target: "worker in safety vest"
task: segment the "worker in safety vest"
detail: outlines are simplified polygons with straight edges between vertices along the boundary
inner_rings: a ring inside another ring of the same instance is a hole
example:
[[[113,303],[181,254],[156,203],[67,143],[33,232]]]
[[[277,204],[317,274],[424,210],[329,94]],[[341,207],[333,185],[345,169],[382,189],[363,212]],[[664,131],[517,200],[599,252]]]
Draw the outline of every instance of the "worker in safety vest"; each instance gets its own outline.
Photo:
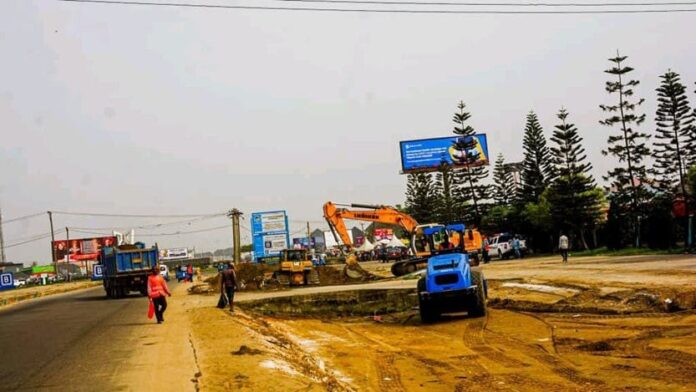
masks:
[[[163,314],[167,307],[166,295],[172,296],[164,279],[160,274],[159,266],[154,266],[152,269],[151,274],[148,278],[147,289],[149,298],[153,302],[154,306],[157,323],[160,324],[164,321]]]

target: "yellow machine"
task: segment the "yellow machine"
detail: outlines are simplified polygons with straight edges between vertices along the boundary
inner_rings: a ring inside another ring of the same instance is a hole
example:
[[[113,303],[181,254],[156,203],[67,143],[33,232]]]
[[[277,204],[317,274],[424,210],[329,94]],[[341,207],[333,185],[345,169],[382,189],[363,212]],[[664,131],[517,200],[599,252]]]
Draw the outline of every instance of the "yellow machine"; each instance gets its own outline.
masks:
[[[315,269],[308,251],[305,249],[285,249],[280,252],[279,269],[275,272],[275,277],[281,285],[298,285],[319,284],[319,278],[318,273]]]

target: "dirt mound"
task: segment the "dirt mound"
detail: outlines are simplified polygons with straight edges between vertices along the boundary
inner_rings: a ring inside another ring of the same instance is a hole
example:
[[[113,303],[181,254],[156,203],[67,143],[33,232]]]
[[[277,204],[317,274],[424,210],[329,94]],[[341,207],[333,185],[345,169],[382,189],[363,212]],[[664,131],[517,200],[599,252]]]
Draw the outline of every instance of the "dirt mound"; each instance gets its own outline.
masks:
[[[249,312],[267,315],[290,317],[311,317],[322,318],[368,316],[391,314],[414,310],[418,302],[414,289],[395,290],[360,290],[306,295],[274,298],[247,302],[240,302],[238,306]]]
[[[239,349],[236,351],[231,352],[232,355],[251,355],[251,356],[263,354],[264,352],[260,350],[251,348],[245,345],[241,345]]]

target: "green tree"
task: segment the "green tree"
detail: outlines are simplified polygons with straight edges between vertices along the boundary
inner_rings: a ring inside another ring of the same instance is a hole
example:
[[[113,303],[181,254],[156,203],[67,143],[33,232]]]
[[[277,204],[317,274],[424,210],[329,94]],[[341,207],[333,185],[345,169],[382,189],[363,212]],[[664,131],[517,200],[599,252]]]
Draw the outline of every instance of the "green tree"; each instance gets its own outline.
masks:
[[[515,186],[513,180],[512,173],[506,169],[503,154],[499,153],[496,159],[493,171],[493,177],[494,181],[493,188],[493,199],[498,206],[503,206],[508,205],[513,201],[515,190]]]
[[[453,181],[453,174],[449,165],[443,163],[439,167],[435,175],[435,180],[434,184],[437,203],[435,209],[434,209],[436,221],[442,223],[450,223],[458,221],[459,209],[452,194],[452,190],[454,186]]]
[[[654,144],[655,171],[658,179],[658,185],[662,191],[668,194],[680,193],[684,195],[687,194],[686,173],[689,163],[694,160],[694,150],[696,146],[693,142],[694,134],[692,113],[686,93],[686,87],[680,83],[680,76],[676,73],[669,70],[662,77],[661,85],[657,88],[658,98],[658,107],[655,119],[657,127],[655,136],[657,140]]]
[[[453,133],[459,137],[453,146],[458,152],[454,159],[456,164],[463,165],[463,168],[455,171],[455,185],[454,194],[460,209],[467,204],[471,204],[472,209],[470,214],[466,214],[465,219],[479,225],[483,214],[484,204],[486,200],[490,198],[490,186],[484,183],[488,175],[488,168],[485,166],[471,166],[476,162],[478,157],[474,153],[474,149],[476,142],[474,138],[475,132],[474,128],[467,124],[467,122],[471,116],[470,113],[465,111],[466,105],[461,100],[457,107],[458,111],[454,113],[453,118],[454,125]]]
[[[518,191],[518,200],[522,202],[531,202],[535,203],[539,201],[542,194],[553,178],[553,170],[550,157],[550,152],[546,142],[541,124],[539,123],[537,115],[531,110],[527,117],[523,142],[524,159],[522,163],[522,174],[521,172],[522,185]]]
[[[438,197],[434,183],[432,173],[415,173],[408,175],[405,207],[405,211],[419,222],[426,223],[435,221],[437,201]]]
[[[565,109],[561,109],[557,116],[560,121],[555,130],[551,139],[555,146],[550,148],[554,169],[557,176],[549,189],[548,198],[551,208],[551,212],[556,228],[571,233],[571,238],[577,234],[584,249],[588,249],[585,232],[594,226],[598,212],[601,207],[601,200],[596,192],[591,192],[595,187],[594,180],[589,173],[592,167],[587,161],[581,138],[574,124],[567,122],[568,113]]]
[[[644,211],[650,196],[645,187],[648,171],[643,161],[650,155],[650,151],[646,144],[649,136],[634,129],[645,121],[645,114],[638,114],[637,109],[645,99],[632,100],[634,93],[633,89],[640,83],[636,80],[628,79],[627,74],[633,71],[632,67],[623,64],[627,57],[620,56],[617,51],[617,56],[608,60],[613,64],[606,72],[617,79],[606,82],[605,90],[610,94],[615,94],[618,102],[611,105],[600,105],[601,109],[609,115],[599,123],[609,127],[619,126],[619,133],[610,135],[607,141],[608,145],[607,149],[601,152],[605,155],[611,155],[626,165],[616,167],[608,172],[605,180],[610,181],[612,193],[610,197],[615,204],[618,210],[628,210],[630,217],[631,226],[630,230],[633,234],[633,240],[636,247],[641,246],[641,236],[640,223],[645,215]]]

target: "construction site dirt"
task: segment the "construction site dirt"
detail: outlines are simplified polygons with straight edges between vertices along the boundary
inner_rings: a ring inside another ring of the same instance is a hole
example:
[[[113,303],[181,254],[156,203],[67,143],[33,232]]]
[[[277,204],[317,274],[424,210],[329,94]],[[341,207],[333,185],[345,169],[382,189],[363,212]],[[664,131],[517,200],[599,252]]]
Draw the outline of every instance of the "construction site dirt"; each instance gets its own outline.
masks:
[[[202,374],[198,386],[204,390],[365,390],[396,391],[533,390],[610,391],[696,390],[696,279],[696,258],[689,256],[642,256],[578,259],[564,266],[555,257],[493,263],[483,267],[489,281],[489,307],[486,317],[470,318],[463,314],[445,315],[438,323],[422,324],[418,316],[414,278],[345,286],[313,287],[275,292],[241,292],[238,297],[242,310],[232,314],[214,308],[215,296],[192,296],[192,328]],[[385,265],[366,263],[367,270]]]

